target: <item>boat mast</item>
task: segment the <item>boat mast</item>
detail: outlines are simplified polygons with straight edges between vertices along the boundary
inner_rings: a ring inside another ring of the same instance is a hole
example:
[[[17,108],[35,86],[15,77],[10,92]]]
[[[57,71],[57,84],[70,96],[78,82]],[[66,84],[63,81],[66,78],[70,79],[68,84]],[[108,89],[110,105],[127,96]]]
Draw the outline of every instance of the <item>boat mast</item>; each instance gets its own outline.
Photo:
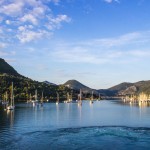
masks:
[[[67,102],[69,102],[69,93],[67,91]]]
[[[82,96],[82,92],[80,88],[80,102],[81,104]]]
[[[8,100],[8,95],[6,90],[6,96],[5,99],[7,103]]]
[[[35,102],[37,99],[37,90],[35,90]]]
[[[43,103],[43,90],[42,93],[41,103]]]
[[[92,93],[91,101],[93,101],[93,90]]]
[[[57,91],[57,103],[59,103],[59,93]]]
[[[31,100],[31,92],[30,94],[30,102]]]
[[[13,83],[12,81],[12,86],[11,99],[11,106],[14,106],[14,101],[13,88]]]

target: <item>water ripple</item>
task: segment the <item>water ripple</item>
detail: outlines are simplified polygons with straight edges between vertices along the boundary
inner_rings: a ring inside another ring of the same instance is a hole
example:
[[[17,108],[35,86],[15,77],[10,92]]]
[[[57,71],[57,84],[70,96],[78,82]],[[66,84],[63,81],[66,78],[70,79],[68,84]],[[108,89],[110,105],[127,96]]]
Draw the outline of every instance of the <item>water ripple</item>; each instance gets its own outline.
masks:
[[[31,132],[27,132],[21,135],[14,136],[13,140],[3,141],[3,140],[0,142],[4,142],[2,149],[12,149],[12,148],[25,150],[28,149],[34,149],[38,150],[43,149],[75,149],[73,150],[80,149],[122,149],[120,150],[129,149],[138,149],[136,150],[145,149],[149,149],[150,145],[150,128],[136,127],[137,128],[132,127],[118,126],[94,126],[96,127],[92,127],[70,128],[64,128],[52,130],[35,131]]]

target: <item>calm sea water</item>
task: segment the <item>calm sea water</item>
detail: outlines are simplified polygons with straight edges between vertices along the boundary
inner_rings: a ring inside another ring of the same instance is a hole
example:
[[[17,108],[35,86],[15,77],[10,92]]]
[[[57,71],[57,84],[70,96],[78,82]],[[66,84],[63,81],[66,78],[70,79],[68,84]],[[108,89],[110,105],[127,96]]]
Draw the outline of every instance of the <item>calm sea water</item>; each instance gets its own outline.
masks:
[[[55,149],[62,150],[94,149],[111,150],[109,149],[133,150],[150,149],[150,107],[125,104],[121,102],[117,101],[104,101],[95,101],[92,105],[87,101],[83,102],[82,106],[78,106],[77,103],[67,103],[69,104],[61,103],[58,106],[54,103],[45,103],[43,107],[32,107],[32,104],[17,104],[15,111],[4,111],[0,106],[0,150],[51,150]]]

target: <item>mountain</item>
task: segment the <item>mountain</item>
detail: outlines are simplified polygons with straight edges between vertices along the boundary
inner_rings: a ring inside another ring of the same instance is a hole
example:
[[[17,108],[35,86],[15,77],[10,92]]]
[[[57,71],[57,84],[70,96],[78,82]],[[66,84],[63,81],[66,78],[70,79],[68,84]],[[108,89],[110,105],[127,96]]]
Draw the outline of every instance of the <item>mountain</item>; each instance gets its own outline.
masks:
[[[76,80],[68,80],[67,82],[63,84],[65,86],[71,89],[78,90],[80,90],[81,89],[83,93],[91,93],[93,90],[96,95],[97,91],[98,90],[92,89],[90,88]]]
[[[20,74],[11,66],[7,63],[4,59],[0,58],[0,74],[7,73],[5,74],[14,75],[20,76]]]
[[[117,95],[125,95],[138,94],[142,92],[147,93],[145,94],[150,94],[150,82],[149,80],[147,81],[141,81],[133,83],[131,83],[125,82],[112,87],[107,90],[109,90],[114,92],[116,96]]]
[[[76,80],[68,80],[67,82],[62,85],[64,85],[72,89],[79,89],[77,90],[84,89],[90,89],[90,88],[84,85],[78,81]]]
[[[71,90],[68,88],[64,86],[58,86],[51,83],[45,82],[47,83],[35,81],[29,78],[25,77],[21,75],[11,66],[3,59],[0,58],[0,99],[4,99],[6,91],[8,94],[8,98],[10,98],[11,92],[10,94],[11,85],[12,81],[14,84],[14,88],[15,102],[16,100],[21,101],[25,101],[28,99],[29,99],[31,93],[32,99],[34,99],[35,91],[36,89],[38,93],[38,98],[40,101],[42,94],[43,91],[44,93],[44,97],[45,99],[56,100],[56,96],[57,96],[56,92],[59,92],[60,98],[60,100],[66,99],[66,93],[69,92],[71,93]]]
[[[119,91],[124,90],[131,86],[133,86],[133,83],[124,82],[124,83],[119,84],[112,87],[107,90],[115,91]]]
[[[46,99],[50,99],[48,98],[55,99],[56,97],[56,92],[59,92],[61,100],[62,99],[66,99],[66,94],[67,92],[71,93],[73,90],[73,95],[75,98],[79,94],[79,90],[82,89],[83,94],[84,92],[85,97],[90,97],[90,96],[93,90],[95,95],[99,93],[104,96],[113,97],[111,96],[125,95],[138,94],[142,92],[143,92],[150,95],[150,80],[146,81],[141,81],[133,83],[126,82],[119,84],[107,89],[103,89],[97,90],[91,88],[83,84],[76,80],[70,80],[65,83],[61,85],[57,85],[53,83],[47,81],[41,82],[35,81],[21,75],[11,66],[7,63],[4,59],[0,58],[0,99],[3,99],[6,91],[7,91],[9,96],[10,96],[11,81],[12,82],[14,82],[14,86],[15,100],[26,100],[29,98],[29,94],[32,94],[33,99],[34,97],[35,92],[36,88],[38,91],[38,95],[39,99],[40,99],[42,91],[44,91],[44,95]]]
[[[52,85],[57,86],[57,85],[48,81],[44,81],[43,83],[50,85]]]
[[[150,94],[150,81],[141,81],[133,83],[125,82],[119,84],[107,89],[103,89],[95,90],[90,88],[76,80],[71,80],[67,81],[67,82],[62,85],[64,85],[69,88],[71,89],[78,90],[82,89],[83,93],[88,93],[90,94],[93,90],[95,94],[101,93],[100,94],[103,96],[107,96],[109,97],[121,95],[129,95],[136,94],[136,95],[142,92],[147,93],[145,94]]]

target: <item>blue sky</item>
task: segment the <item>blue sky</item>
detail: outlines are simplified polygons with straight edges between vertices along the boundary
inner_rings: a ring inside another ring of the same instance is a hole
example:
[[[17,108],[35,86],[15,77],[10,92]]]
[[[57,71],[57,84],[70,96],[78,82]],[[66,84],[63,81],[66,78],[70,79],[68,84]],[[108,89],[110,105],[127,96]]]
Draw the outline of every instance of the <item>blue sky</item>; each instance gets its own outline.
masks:
[[[0,57],[5,59],[10,64],[20,73],[35,80],[42,81],[47,80],[59,84],[63,83],[70,79],[75,79],[85,84],[90,87],[98,89],[104,88],[108,88],[116,84],[123,82],[135,82],[141,80],[150,80],[150,72],[149,68],[150,62],[150,0],[67,0],[0,0]]]

